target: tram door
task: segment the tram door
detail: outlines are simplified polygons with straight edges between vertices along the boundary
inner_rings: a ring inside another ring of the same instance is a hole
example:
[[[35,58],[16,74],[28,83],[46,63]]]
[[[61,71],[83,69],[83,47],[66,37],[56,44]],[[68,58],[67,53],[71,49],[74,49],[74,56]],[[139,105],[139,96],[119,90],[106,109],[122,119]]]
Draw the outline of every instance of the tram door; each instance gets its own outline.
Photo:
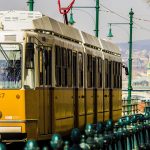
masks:
[[[78,80],[79,78],[78,83],[78,89],[77,93],[78,91],[77,100],[77,117],[78,115],[77,120],[77,127],[82,128],[84,128],[85,122],[85,92],[83,87],[84,81],[83,66],[83,61],[84,63],[83,57],[83,53],[79,52],[78,55]]]
[[[40,48],[39,53],[39,85],[40,85],[39,88],[39,133],[40,135],[44,135],[50,133],[51,124],[50,120],[50,111],[49,113],[50,107],[50,91],[49,91],[51,79],[50,78],[51,71],[50,66],[51,66],[50,61],[51,59],[47,57],[50,57],[50,52],[52,51],[48,51],[48,48]]]

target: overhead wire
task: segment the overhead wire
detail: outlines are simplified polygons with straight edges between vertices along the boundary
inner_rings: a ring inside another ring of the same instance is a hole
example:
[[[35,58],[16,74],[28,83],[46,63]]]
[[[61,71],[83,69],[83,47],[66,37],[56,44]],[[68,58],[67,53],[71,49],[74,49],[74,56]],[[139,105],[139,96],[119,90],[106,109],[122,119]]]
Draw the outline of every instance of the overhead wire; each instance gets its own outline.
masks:
[[[108,8],[102,4],[100,2],[100,6],[101,6],[107,10],[111,13],[114,14],[127,21],[129,21],[129,19],[121,15],[114,11],[109,8]],[[138,29],[140,29],[150,32],[150,29],[145,27],[144,27],[138,23],[134,21],[133,20],[133,24],[134,24],[140,28]],[[150,20],[148,20],[140,18],[133,17],[134,19],[147,22],[150,22]],[[136,27],[134,26],[134,28],[138,28]],[[106,12],[107,12],[107,11],[106,10]]]
[[[134,19],[141,21],[148,22],[150,22],[150,20],[145,19],[141,18],[134,17]]]
[[[128,21],[129,21],[129,19],[123,16],[122,16],[114,11],[108,8],[102,4],[100,2],[100,6],[101,6],[106,9],[110,12]]]

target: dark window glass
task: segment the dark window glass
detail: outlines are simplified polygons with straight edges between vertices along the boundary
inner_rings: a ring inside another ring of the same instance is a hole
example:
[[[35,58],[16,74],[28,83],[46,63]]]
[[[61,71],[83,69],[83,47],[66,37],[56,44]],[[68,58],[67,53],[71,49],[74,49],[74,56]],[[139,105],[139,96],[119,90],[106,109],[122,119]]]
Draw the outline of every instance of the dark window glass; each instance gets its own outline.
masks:
[[[109,81],[108,74],[109,74],[108,67],[109,69],[108,65],[108,61],[109,60],[105,59],[105,88],[108,88],[109,87],[108,83],[109,85]]]
[[[114,78],[113,82],[114,86],[112,87],[116,88],[116,78],[117,80],[116,75],[116,62],[113,62],[113,80]]]
[[[6,44],[8,43],[2,44],[1,42],[0,47],[0,88],[3,89],[12,89],[21,88],[21,79],[22,61],[22,49],[20,44]],[[34,52],[33,55],[34,57]]]
[[[56,46],[55,49],[55,58],[56,68],[55,66],[56,72],[55,70],[56,76],[56,85],[57,87],[61,86],[61,61],[62,63],[61,58],[61,48],[58,46]]]
[[[123,64],[119,63],[119,80],[120,78],[119,83],[119,88],[122,88],[122,65]]]
[[[40,85],[43,85],[43,50],[44,49],[40,48],[39,55],[39,60],[40,70],[39,68],[40,74],[39,73],[40,80]]]
[[[65,87],[67,86],[67,52],[65,48],[61,48],[62,52],[62,86]]]
[[[116,69],[117,67],[116,72],[116,79],[117,77],[116,82],[116,88],[120,87],[119,86],[119,81],[120,83],[119,78],[119,64],[120,63],[116,62]]]
[[[51,84],[52,78],[51,80],[52,77],[51,64],[52,63],[51,58],[51,50],[46,50],[45,53],[45,67],[46,81],[46,85],[51,85]]]
[[[83,87],[83,55],[84,54],[80,53],[78,55],[79,69],[79,87]]]
[[[73,53],[73,87],[77,87],[77,54],[75,53]]]
[[[92,60],[93,64],[93,87],[96,88],[97,87],[96,84],[96,60],[95,56]]]
[[[68,56],[67,54],[68,58],[68,62],[67,60],[68,64],[68,68],[71,67],[72,67],[72,52],[69,48],[68,50]]]
[[[68,62],[67,60],[68,65],[66,66],[68,66],[67,69],[67,79],[68,87],[71,87],[72,85],[72,52],[69,48],[67,52],[69,53],[67,54],[68,60],[67,58]]]
[[[112,88],[112,68],[113,64],[112,61],[108,61],[108,87],[111,88]]]
[[[98,87],[101,88],[102,88],[102,59],[100,58],[98,58]]]
[[[87,87],[90,88],[92,87],[92,56],[91,55],[87,55]]]

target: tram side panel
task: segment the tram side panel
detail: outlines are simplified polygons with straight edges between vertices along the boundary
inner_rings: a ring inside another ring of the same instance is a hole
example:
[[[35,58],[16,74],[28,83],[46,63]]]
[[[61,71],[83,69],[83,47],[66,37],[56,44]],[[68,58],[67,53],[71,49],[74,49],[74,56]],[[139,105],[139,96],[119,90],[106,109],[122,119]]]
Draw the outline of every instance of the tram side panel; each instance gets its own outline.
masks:
[[[102,64],[101,51],[96,49],[91,49],[93,48],[86,47],[85,60],[85,87],[86,100],[85,98],[86,106],[86,123],[96,123],[99,121],[103,121],[103,91],[102,86],[103,82],[102,77],[102,71],[103,73]]]
[[[52,51],[51,46],[43,46],[47,44],[43,43],[42,47],[41,44],[34,40],[41,37],[40,36],[35,38],[35,37],[29,34],[27,37],[27,44],[25,52],[25,77],[24,85],[26,93],[25,95],[26,103],[26,115],[27,123],[26,121],[27,126],[26,128],[27,134],[27,138],[30,139],[36,139],[40,140],[49,138],[51,133],[52,133],[52,103]],[[33,63],[29,62],[27,61],[33,61]],[[30,56],[26,56],[27,54]]]
[[[58,46],[56,46],[55,49],[55,73],[56,83],[56,87],[54,87],[53,100],[53,132],[59,132],[66,133],[70,131],[74,126],[74,106],[73,91],[72,87],[68,87],[67,76],[67,67],[68,69],[67,54],[68,50],[65,48]]]
[[[112,107],[113,113],[113,120],[116,121],[121,117],[122,107],[122,88],[121,90],[122,84],[122,77],[121,79],[122,73],[122,66],[121,62],[118,62],[114,61],[113,64],[113,85],[114,91],[113,89],[112,105],[113,109]]]
[[[103,68],[102,61],[103,63],[102,58],[98,57],[97,60],[97,122],[101,121],[102,123],[103,121],[103,110],[104,112],[103,108],[104,110],[103,105],[103,95],[104,97],[103,92],[103,70],[102,66]]]
[[[25,97],[26,101],[25,99],[26,113],[26,126],[27,138],[30,139],[34,139],[32,138],[37,139],[38,137],[38,122],[39,124],[38,120],[39,104],[39,90],[27,90],[26,88],[25,93]],[[40,120],[43,121],[45,120]]]
[[[67,132],[67,131],[69,132],[74,126],[74,120],[73,103],[73,93],[72,89],[58,88],[54,88],[53,111],[54,111],[53,113],[54,117],[53,124],[54,122],[53,127],[53,131],[54,133]]]
[[[15,138],[16,140],[21,138],[25,139],[26,137],[26,130],[25,113],[25,92],[24,90],[20,90],[11,89],[7,90],[1,90],[1,94],[0,98],[1,104],[1,110],[0,108],[1,113],[0,122],[0,126],[1,140],[14,140],[9,138],[12,138],[15,134]]]
[[[40,46],[38,49],[38,55],[36,60],[38,61],[36,77],[37,75],[39,79],[37,82],[38,82],[39,96],[39,128],[38,130],[39,134],[39,138],[42,139],[45,137],[42,135],[47,135],[51,133],[51,129],[52,127],[51,123],[52,117],[51,119],[52,105],[52,87],[51,89],[52,83],[52,79],[51,81],[52,73],[52,50],[50,46]]]
[[[78,78],[78,88],[76,89],[77,95],[76,99],[75,100],[77,103],[77,105],[75,105],[75,118],[76,116],[75,122],[77,122],[76,127],[81,128],[79,129],[84,129],[85,123],[85,98],[84,83],[85,83],[84,78],[85,80],[84,75],[84,53],[82,52],[78,52],[78,62],[77,60],[78,70],[77,74]]]
[[[26,127],[27,139],[31,139],[32,138],[37,139],[38,137],[38,130],[39,108],[39,89],[36,89],[35,86],[36,83],[35,78],[35,74],[36,66],[38,62],[35,58],[36,58],[37,54],[34,48],[34,43],[32,38],[32,41],[29,35],[25,34],[26,36],[26,40],[24,44],[24,50],[23,55],[24,61],[24,71],[23,69],[24,77],[24,81],[25,97],[25,104],[26,122]]]
[[[93,69],[92,71],[93,66],[92,63],[93,65],[92,58],[92,54],[88,53],[88,51],[86,51],[86,53],[85,57],[86,55],[85,59],[86,57],[85,62],[85,68],[86,76],[85,80],[86,80],[85,92],[86,98],[85,96],[86,101],[85,99],[86,105],[85,105],[86,107],[86,123],[94,123],[94,101],[93,86]]]
[[[109,72],[110,74],[109,69],[109,60],[107,59],[105,59],[103,64],[104,66],[104,95],[103,96],[104,100],[103,98],[104,113],[104,121],[108,120],[110,117],[110,101],[111,97],[110,92],[109,82],[110,78],[110,76]]]

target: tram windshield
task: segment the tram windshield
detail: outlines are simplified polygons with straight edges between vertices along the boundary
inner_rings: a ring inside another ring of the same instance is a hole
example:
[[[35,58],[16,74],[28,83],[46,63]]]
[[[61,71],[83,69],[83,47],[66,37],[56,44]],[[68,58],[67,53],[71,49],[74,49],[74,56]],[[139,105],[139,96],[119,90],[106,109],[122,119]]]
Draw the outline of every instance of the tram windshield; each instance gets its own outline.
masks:
[[[19,44],[4,44],[0,43],[0,89],[12,89],[21,88],[21,45]]]

